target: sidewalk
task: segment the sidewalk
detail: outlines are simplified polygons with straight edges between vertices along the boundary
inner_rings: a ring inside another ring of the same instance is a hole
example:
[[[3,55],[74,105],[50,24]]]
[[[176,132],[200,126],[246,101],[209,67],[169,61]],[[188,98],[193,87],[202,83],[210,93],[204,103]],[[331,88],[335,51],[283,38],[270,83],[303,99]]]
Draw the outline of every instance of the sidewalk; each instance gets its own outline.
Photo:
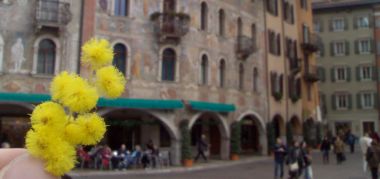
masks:
[[[256,162],[264,161],[270,159],[270,157],[262,156],[254,156],[252,157],[244,157],[237,161],[219,160],[212,160],[207,163],[200,162],[193,165],[193,167],[187,168],[181,166],[177,166],[157,169],[141,169],[123,170],[125,171],[117,170],[102,171],[88,170],[74,170],[68,174],[72,177],[80,177],[103,176],[117,176],[124,175],[122,176],[135,175],[148,175],[168,173],[177,173],[195,171],[218,168],[221,167],[226,167],[249,163]]]

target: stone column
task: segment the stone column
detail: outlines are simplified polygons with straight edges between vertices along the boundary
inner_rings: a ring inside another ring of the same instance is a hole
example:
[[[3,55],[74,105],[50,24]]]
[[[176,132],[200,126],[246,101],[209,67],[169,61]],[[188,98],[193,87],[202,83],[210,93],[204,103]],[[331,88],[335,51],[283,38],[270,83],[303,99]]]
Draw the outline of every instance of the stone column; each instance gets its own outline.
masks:
[[[221,142],[221,159],[224,160],[229,160],[230,152],[230,139],[226,137],[222,137]]]
[[[171,147],[170,152],[171,164],[174,165],[181,165],[181,145],[180,140],[172,139],[171,140]]]

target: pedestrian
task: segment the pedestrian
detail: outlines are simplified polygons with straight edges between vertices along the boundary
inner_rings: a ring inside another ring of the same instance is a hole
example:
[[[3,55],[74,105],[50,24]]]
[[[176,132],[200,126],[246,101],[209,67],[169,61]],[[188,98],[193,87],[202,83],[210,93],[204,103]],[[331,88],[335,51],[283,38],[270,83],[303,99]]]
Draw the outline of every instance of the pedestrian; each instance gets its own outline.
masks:
[[[351,130],[348,130],[346,136],[346,141],[347,143],[350,147],[351,154],[353,154],[355,151],[355,147],[354,147],[356,139],[356,138],[351,132]]]
[[[373,140],[370,138],[368,133],[365,133],[364,136],[361,137],[359,141],[360,146],[361,148],[362,154],[363,168],[363,172],[366,173],[367,171],[368,163],[367,165],[366,156],[367,150]]]
[[[196,162],[201,155],[203,159],[207,162],[208,160],[205,154],[205,153],[208,149],[208,144],[206,142],[206,137],[203,133],[201,137],[198,141],[197,144],[197,154],[195,158],[195,160]]]
[[[379,154],[380,150],[378,144],[376,140],[373,140],[370,147],[368,147],[366,155],[366,159],[368,163],[368,165],[371,171],[372,179],[378,179],[378,168],[380,160],[379,160],[380,155]]]
[[[278,137],[277,142],[273,150],[274,150],[274,160],[275,164],[274,169],[275,167],[274,173],[275,179],[282,178],[283,178],[284,174],[284,164],[285,158],[287,151],[286,153],[286,148],[281,139],[279,138]]]
[[[313,177],[312,168],[311,163],[312,165],[312,157],[309,149],[308,148],[306,143],[304,142],[303,141],[302,146],[303,163],[304,177],[306,179],[312,179]]]
[[[300,166],[301,168],[300,163],[304,163],[303,162],[302,152],[298,142],[294,141],[291,144],[291,146],[289,148],[287,157],[286,162],[288,164],[289,168],[289,179],[298,179],[299,176]]]
[[[327,136],[326,135],[323,139],[320,150],[321,150],[321,151],[323,155],[323,162],[324,164],[328,164],[329,162],[329,154],[331,147],[331,143]]]
[[[340,137],[336,137],[335,143],[334,144],[334,148],[336,156],[337,164],[341,164],[345,159],[344,152],[344,144]]]

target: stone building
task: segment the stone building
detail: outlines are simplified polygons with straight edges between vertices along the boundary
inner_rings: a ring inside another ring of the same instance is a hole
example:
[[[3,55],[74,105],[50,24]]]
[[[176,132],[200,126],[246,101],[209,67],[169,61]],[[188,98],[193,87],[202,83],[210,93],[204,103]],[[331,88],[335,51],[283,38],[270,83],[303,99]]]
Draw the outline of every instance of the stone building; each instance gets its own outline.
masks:
[[[321,36],[320,52],[317,59],[318,69],[318,73],[321,79],[320,86],[320,95],[324,121],[332,132],[340,135],[349,130],[357,136],[362,136],[365,132],[378,131],[379,110],[378,105],[379,78],[378,74],[379,64],[379,31],[380,23],[378,15],[380,1],[376,0],[353,0],[351,1],[330,1],[315,3],[313,4],[314,18],[314,29]]]
[[[0,139],[3,138],[1,134],[7,133],[7,140],[12,143],[12,147],[22,147],[25,133],[29,127],[29,115],[34,107],[32,103],[25,103],[22,101],[29,102],[28,96],[17,98],[13,96],[20,93],[24,94],[47,93],[49,90],[49,83],[53,76],[63,70],[74,72],[78,71],[78,66],[80,26],[81,1],[57,1],[35,0],[0,0],[0,95],[2,99],[0,102]]]

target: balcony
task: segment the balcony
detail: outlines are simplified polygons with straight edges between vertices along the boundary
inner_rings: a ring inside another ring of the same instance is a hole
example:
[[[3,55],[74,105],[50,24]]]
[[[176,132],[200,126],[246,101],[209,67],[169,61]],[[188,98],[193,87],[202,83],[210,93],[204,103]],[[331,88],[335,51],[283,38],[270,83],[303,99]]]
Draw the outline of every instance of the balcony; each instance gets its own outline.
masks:
[[[153,23],[154,27],[154,32],[156,36],[158,39],[159,43],[171,43],[178,44],[183,36],[184,36],[188,33],[189,29],[190,16],[188,14],[171,12],[169,13],[164,13],[156,12],[151,15],[151,19]]]
[[[63,2],[50,0],[39,0],[37,1],[36,14],[36,20],[38,29],[41,29],[42,27],[55,28],[60,28],[66,25],[71,21],[72,15],[70,9],[70,3]]]
[[[291,72],[294,74],[296,74],[300,72],[301,70],[301,59],[297,58],[289,58],[289,63]]]
[[[313,53],[318,51],[319,50],[319,46],[318,45],[321,41],[320,42],[320,37],[316,34],[310,34],[312,35],[306,34],[305,34],[303,38],[303,42],[301,44],[302,49],[306,52],[309,53]]]
[[[239,35],[237,39],[237,43],[236,52],[238,58],[243,60],[247,58],[253,53],[255,49],[254,45],[253,40],[252,38],[244,35]]]
[[[304,77],[305,81],[312,83],[319,81],[319,79],[317,71],[317,66],[311,65],[307,67],[306,68],[304,72]]]

